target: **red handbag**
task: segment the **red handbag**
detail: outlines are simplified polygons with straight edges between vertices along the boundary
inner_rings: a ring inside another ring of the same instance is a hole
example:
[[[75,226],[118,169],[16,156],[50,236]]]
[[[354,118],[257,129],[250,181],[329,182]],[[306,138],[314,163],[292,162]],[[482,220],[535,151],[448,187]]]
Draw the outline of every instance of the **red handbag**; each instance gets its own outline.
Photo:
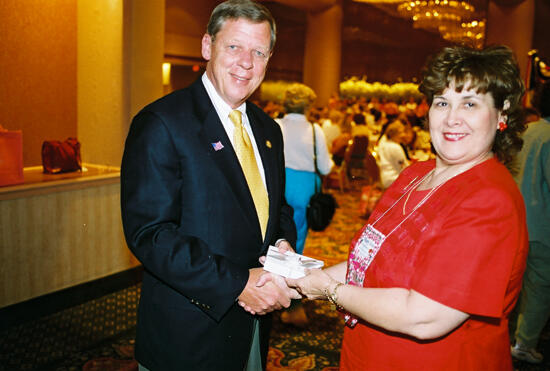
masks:
[[[0,186],[19,184],[24,182],[23,168],[22,131],[6,131],[0,124]]]
[[[44,174],[45,173],[53,174],[78,171],[82,169],[81,163],[80,144],[76,138],[68,138],[67,140],[63,141],[52,140],[43,142],[42,149],[42,161]]]

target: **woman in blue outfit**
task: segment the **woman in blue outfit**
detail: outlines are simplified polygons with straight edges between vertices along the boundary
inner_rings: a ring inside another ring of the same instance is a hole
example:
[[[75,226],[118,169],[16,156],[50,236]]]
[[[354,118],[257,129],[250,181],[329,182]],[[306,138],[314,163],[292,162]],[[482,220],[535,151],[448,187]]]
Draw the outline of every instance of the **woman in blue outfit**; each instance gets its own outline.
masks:
[[[324,175],[328,174],[333,166],[333,162],[329,153],[325,137],[321,127],[308,121],[305,114],[316,98],[314,91],[304,84],[297,83],[289,86],[285,92],[283,103],[286,113],[280,122],[283,134],[286,175],[286,190],[285,195],[287,202],[294,208],[294,221],[296,225],[297,233],[296,252],[302,254],[308,231],[306,216],[306,210],[309,200],[315,191],[315,183],[320,184],[320,178],[315,174],[314,159],[313,128],[315,128],[317,166],[320,173]],[[283,322],[292,323],[298,326],[304,326],[308,321],[302,306],[294,303],[288,311],[282,313],[281,318]]]

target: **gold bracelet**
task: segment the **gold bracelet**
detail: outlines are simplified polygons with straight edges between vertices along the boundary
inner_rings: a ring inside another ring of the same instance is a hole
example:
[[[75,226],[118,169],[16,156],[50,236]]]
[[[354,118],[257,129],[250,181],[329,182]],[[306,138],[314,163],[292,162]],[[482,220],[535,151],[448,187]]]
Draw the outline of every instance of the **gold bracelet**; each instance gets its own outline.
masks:
[[[327,292],[332,282],[327,285],[327,286],[324,290],[325,295],[330,303],[338,310],[343,310],[343,306],[338,303],[338,299],[337,290],[340,286],[343,286],[344,284],[340,282],[337,283],[331,293]]]

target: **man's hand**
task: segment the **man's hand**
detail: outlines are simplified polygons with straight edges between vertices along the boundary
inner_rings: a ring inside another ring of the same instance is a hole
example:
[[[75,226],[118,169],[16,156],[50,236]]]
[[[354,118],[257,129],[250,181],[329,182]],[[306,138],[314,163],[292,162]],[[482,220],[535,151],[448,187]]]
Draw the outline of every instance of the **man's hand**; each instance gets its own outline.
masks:
[[[295,290],[288,288],[283,278],[265,271],[261,268],[252,268],[249,277],[247,284],[238,299],[241,306],[247,311],[253,314],[258,314],[262,315],[278,309],[290,307],[290,298],[297,298],[301,297]],[[262,276],[266,276],[260,281]],[[262,283],[259,287],[258,282]]]
[[[276,248],[277,247],[279,252],[283,253],[287,251],[295,252],[295,250],[294,250],[289,242],[285,240],[280,240],[279,243],[276,244]]]
[[[259,279],[263,274],[270,274],[261,268],[252,268],[245,287],[239,298],[239,305],[252,314],[265,314],[281,308],[288,308],[290,305],[290,298],[288,294],[271,281],[261,286],[256,285]]]
[[[284,277],[274,273],[268,272],[262,274],[257,283],[258,287],[264,286],[267,282],[272,282],[283,292],[291,299],[301,299],[302,295],[295,289],[288,286],[286,281]]]

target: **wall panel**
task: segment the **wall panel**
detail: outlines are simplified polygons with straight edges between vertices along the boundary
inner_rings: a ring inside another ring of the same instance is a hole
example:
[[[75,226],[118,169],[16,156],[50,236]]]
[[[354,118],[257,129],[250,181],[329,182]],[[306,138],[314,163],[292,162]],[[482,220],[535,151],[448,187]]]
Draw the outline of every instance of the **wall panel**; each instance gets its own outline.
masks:
[[[41,143],[47,139],[62,139],[77,135],[76,88],[76,1],[66,0],[6,0],[0,2],[0,124],[11,130],[23,130],[23,152],[25,166],[41,165]]]
[[[0,283],[0,307],[12,304],[132,268],[138,263],[126,246],[121,226],[120,209],[119,182],[108,185],[0,201]]]

